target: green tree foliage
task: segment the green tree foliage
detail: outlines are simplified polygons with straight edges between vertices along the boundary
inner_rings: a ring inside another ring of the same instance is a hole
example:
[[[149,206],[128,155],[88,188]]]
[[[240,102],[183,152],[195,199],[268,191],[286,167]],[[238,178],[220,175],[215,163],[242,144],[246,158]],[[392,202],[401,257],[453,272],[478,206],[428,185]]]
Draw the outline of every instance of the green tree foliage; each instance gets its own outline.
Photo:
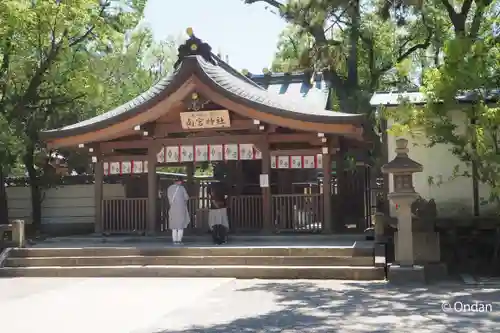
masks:
[[[492,188],[490,200],[500,206],[500,154],[499,145],[500,107],[499,103],[491,100],[492,94],[500,88],[500,43],[493,30],[494,26],[499,24],[499,1],[464,1],[458,12],[444,0],[440,5],[448,14],[451,38],[444,43],[441,56],[442,60],[439,66],[425,70],[422,89],[428,99],[425,107],[413,107],[407,104],[390,115],[400,123],[394,130],[398,132],[414,132],[419,131],[425,134],[431,146],[438,144],[449,144],[454,155],[471,167],[472,171],[461,170],[457,167],[454,171],[455,176],[471,176],[488,185]],[[458,103],[457,98],[466,94],[472,103]]]
[[[11,132],[8,137],[14,137],[14,149],[11,143],[0,157],[3,166],[10,166],[16,162],[7,156],[15,156],[15,146],[20,148],[20,159],[30,179],[33,219],[34,225],[39,225],[41,217],[41,177],[49,154],[41,148],[38,135],[41,130],[64,126],[108,110],[128,100],[149,87],[168,67],[168,61],[164,63],[171,54],[163,52],[172,47],[172,41],[159,45],[153,43],[151,33],[148,29],[135,29],[143,16],[146,0],[90,0],[68,1],[46,0],[1,0],[0,5],[0,115],[9,125]]]
[[[490,199],[498,201],[500,176],[498,144],[498,126],[500,121],[498,105],[484,102],[490,92],[500,88],[499,29],[500,3],[496,0],[398,0],[394,1],[378,0],[282,0],[245,0],[246,3],[264,2],[279,9],[280,14],[291,24],[281,36],[273,66],[274,70],[288,71],[310,69],[321,70],[332,84],[340,111],[359,112],[370,109],[366,104],[367,97],[377,90],[407,90],[419,86],[426,95],[428,102],[424,108],[412,108],[407,105],[391,114],[401,124],[395,131],[409,131],[423,133],[430,141],[431,145],[442,143],[450,144],[454,154],[471,166],[473,171],[455,170],[456,174],[471,176],[493,187]],[[470,105],[457,104],[456,97],[466,93],[475,101]],[[461,113],[465,119],[463,124],[455,124],[456,117],[451,114],[451,109]]]
[[[374,90],[389,84],[397,78],[396,66],[403,67],[418,51],[427,49],[431,42],[434,20],[423,4],[408,5],[397,7],[394,3],[387,7],[385,2],[350,0],[290,0],[286,1],[266,0],[244,0],[248,4],[263,2],[278,9],[282,17],[290,23],[290,27],[282,33],[273,69],[288,71],[310,69],[323,72],[327,80],[331,82],[333,90],[338,100],[339,111],[355,113],[369,112],[370,108],[368,102]]]
[[[280,14],[290,25],[281,36],[273,65],[274,70],[311,70],[315,72],[322,72],[325,78],[331,85],[331,97],[330,106],[335,111],[366,114],[376,133],[380,127],[378,116],[368,102],[376,90],[398,87],[402,89],[416,89],[413,80],[415,59],[431,46],[438,15],[433,11],[434,7],[419,3],[409,4],[400,4],[390,1],[364,0],[244,0],[249,4],[263,1],[279,10]],[[384,162],[379,141],[375,140],[372,151],[373,163],[377,165]]]
[[[311,68],[311,61],[315,56],[311,53],[314,43],[314,39],[308,34],[301,33],[301,28],[294,25],[290,25],[281,33],[277,46],[278,50],[273,61],[271,68],[272,72],[293,72]]]
[[[171,70],[176,58],[177,41],[170,37],[166,40],[158,42],[153,41],[152,31],[146,27],[138,27],[132,31],[118,36],[109,44],[104,53],[95,54],[89,60],[88,67],[89,90],[85,97],[77,100],[71,113],[72,118],[63,123],[68,124],[94,116],[108,111],[127,102],[148,89],[159,79]],[[74,170],[79,173],[90,172],[87,154],[70,148],[61,152],[68,160],[70,169]],[[48,126],[54,128],[61,125]]]

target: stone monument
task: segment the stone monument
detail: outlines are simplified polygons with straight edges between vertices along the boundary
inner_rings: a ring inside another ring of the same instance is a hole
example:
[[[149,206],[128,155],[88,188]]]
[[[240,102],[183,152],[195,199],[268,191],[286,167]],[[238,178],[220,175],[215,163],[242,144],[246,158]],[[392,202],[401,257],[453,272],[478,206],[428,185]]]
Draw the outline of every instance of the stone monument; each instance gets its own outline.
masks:
[[[395,263],[390,265],[388,273],[389,280],[396,283],[425,282],[442,275],[446,275],[446,267],[440,263],[440,255],[439,234],[432,228],[423,228],[417,224],[425,221],[417,222],[412,213],[412,205],[419,197],[413,186],[413,174],[424,170],[420,163],[408,158],[407,139],[397,139],[396,144],[396,157],[381,168],[383,173],[392,174],[394,187],[394,191],[388,194],[388,199],[397,206],[397,231],[394,236],[395,254]]]

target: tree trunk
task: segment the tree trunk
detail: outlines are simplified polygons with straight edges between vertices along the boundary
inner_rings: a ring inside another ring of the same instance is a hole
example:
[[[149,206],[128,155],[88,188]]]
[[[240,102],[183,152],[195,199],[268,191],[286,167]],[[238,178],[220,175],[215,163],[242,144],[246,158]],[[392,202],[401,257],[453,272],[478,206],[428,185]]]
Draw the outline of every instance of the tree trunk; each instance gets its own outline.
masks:
[[[357,97],[359,94],[358,87],[350,87],[346,84],[342,86],[333,87],[335,93],[339,103],[340,110],[333,110],[336,111],[340,111],[346,113],[354,113],[352,114],[360,113],[360,102]]]
[[[41,220],[42,216],[41,211],[41,195],[40,180],[37,172],[35,168],[34,153],[34,147],[31,143],[27,148],[24,158],[24,163],[28,174],[30,186],[31,194],[32,220],[32,225],[35,231],[39,231],[41,226]]]
[[[356,91],[358,91],[359,80],[358,75],[358,44],[360,40],[360,22],[361,18],[360,13],[360,7],[359,0],[355,0],[353,4],[351,4],[350,9],[350,13],[352,25],[350,29],[349,36],[349,52],[347,60],[347,84],[349,88],[356,88]]]
[[[347,77],[343,78],[333,71],[327,71],[326,76],[329,82],[330,82],[338,100],[340,111],[347,113],[360,113],[370,109],[369,104],[367,108],[363,108],[360,99],[360,92],[358,70],[358,45],[360,38],[360,14],[359,1],[355,0],[349,12],[351,19],[352,25],[349,32],[349,51],[346,62],[347,70]]]
[[[5,181],[5,174],[2,165],[0,165],[0,224],[7,224],[8,222],[8,203],[7,199],[8,199],[6,190]]]

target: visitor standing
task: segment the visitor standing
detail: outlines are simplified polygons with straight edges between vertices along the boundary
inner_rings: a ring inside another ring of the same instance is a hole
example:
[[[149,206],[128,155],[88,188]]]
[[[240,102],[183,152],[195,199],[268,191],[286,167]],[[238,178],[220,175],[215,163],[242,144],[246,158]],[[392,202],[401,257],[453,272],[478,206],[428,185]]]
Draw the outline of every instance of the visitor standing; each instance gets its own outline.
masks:
[[[167,196],[170,204],[169,213],[168,225],[172,232],[172,237],[173,243],[177,245],[182,244],[182,241],[184,230],[190,223],[190,218],[187,204],[189,197],[187,192],[183,184],[182,178],[178,177],[174,183],[167,190]]]
[[[212,237],[215,244],[219,245],[223,244],[227,242],[227,235],[229,230],[229,226],[225,196],[223,192],[222,187],[220,183],[216,184],[213,184],[210,190],[211,206],[209,212],[209,227],[212,234]]]

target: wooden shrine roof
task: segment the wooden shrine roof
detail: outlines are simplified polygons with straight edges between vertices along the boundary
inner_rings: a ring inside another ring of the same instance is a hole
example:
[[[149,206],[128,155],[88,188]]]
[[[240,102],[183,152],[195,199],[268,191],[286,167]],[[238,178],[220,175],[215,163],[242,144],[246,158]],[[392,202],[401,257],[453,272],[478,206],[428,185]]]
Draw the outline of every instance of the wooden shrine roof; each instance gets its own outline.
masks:
[[[284,73],[272,73],[268,72],[263,74],[255,74],[249,73],[248,75],[251,79],[269,92],[291,99],[300,99],[312,107],[323,109],[330,109],[330,93],[331,89],[329,84],[321,72],[313,73],[310,71],[302,71],[304,72]]]
[[[209,89],[235,103],[268,115],[315,124],[348,124],[362,126],[365,120],[364,115],[336,112],[326,109],[324,103],[310,103],[299,97],[282,96],[275,91],[269,91],[246,76],[240,73],[211,52],[210,46],[193,35],[185,43],[179,47],[179,56],[172,73],[162,79],[148,90],[130,101],[108,112],[84,121],[57,129],[43,131],[41,135],[42,139],[49,140],[79,135],[104,129],[117,123],[123,122],[144,113],[168,98],[194,77]]]

